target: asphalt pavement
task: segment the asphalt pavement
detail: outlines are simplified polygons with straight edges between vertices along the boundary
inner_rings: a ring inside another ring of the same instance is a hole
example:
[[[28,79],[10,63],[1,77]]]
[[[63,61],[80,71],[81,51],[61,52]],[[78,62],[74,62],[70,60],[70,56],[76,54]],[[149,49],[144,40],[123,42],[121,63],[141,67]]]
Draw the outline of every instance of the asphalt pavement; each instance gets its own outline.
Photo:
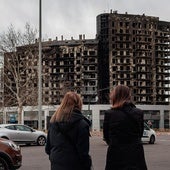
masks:
[[[166,133],[156,133],[158,134],[156,143],[154,145],[148,144],[144,144],[144,148],[146,160],[148,168],[148,170],[170,170],[170,134]],[[50,170],[50,163],[48,157],[45,152],[44,150],[44,146],[22,146],[21,149],[23,157],[23,161],[22,166],[19,170]],[[106,157],[107,146],[103,140],[101,134],[95,134],[94,133],[90,139],[90,153],[92,157],[93,165],[93,169],[96,170],[104,170]]]

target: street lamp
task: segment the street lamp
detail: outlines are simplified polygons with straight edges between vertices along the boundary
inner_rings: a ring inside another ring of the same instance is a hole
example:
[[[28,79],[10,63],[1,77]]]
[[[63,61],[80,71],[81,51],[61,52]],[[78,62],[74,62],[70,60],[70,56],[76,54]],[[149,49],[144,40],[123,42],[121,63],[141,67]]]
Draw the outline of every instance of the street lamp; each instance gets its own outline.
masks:
[[[41,25],[42,25],[41,22],[41,0],[39,0],[39,55],[38,70],[38,129],[41,130],[42,130],[42,49],[41,36],[42,38]]]

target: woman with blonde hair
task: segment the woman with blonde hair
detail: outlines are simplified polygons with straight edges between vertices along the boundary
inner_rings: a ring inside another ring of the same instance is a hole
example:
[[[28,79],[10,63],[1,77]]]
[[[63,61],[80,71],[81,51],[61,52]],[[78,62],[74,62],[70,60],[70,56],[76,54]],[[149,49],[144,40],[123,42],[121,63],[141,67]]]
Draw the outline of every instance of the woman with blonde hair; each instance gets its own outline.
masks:
[[[90,170],[91,168],[91,158],[89,154],[89,138],[90,134],[89,131],[90,121],[83,116],[81,112],[82,108],[82,100],[78,94],[74,92],[67,92],[64,97],[60,105],[56,111],[51,118],[50,122],[50,126],[48,130],[47,141],[45,149],[47,154],[49,155],[49,157],[51,164],[51,170]]]
[[[130,88],[124,85],[117,85],[113,90],[110,95],[111,108],[105,112],[103,128],[103,134],[104,139],[108,145],[105,170],[147,170],[145,159],[143,146],[141,142],[141,136],[142,138],[144,128],[143,111],[135,107],[131,100],[131,93]]]

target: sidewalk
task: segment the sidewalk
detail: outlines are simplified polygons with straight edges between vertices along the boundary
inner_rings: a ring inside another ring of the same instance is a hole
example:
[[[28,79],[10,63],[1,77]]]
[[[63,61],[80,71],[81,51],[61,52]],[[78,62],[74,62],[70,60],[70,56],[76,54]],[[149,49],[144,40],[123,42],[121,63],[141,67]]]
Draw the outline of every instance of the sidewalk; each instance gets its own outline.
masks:
[[[91,136],[95,136],[102,137],[103,136],[103,132],[102,131],[98,132],[100,131],[92,131],[94,132],[90,132]],[[162,135],[167,134],[165,135],[170,135],[170,131],[156,131],[156,135]]]

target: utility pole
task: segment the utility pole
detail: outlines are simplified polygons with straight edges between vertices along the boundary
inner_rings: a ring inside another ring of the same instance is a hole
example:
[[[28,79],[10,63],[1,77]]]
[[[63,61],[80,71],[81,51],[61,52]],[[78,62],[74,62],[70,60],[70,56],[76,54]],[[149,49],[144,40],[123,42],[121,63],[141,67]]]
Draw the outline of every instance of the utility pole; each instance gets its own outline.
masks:
[[[39,55],[38,70],[38,129],[41,130],[42,130],[42,45],[41,41],[42,33],[41,29],[42,25],[41,20],[42,19],[41,16],[41,10],[42,6],[41,4],[41,0],[39,0]]]

